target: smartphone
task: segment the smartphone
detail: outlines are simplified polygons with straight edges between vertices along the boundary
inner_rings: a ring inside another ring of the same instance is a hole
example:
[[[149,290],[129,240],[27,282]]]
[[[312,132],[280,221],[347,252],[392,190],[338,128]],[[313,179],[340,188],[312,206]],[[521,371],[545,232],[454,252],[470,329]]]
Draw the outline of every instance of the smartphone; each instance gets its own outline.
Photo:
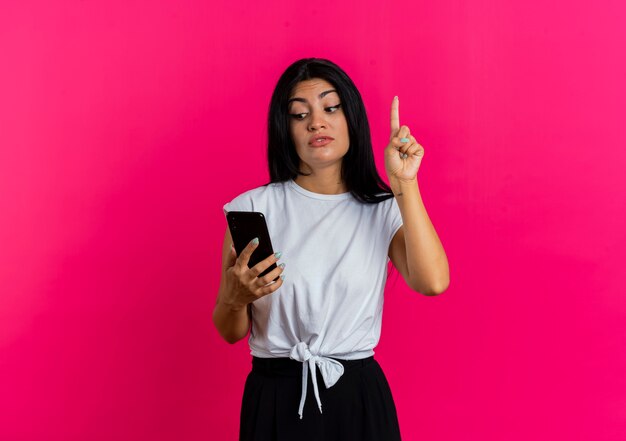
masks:
[[[231,211],[227,213],[227,221],[235,249],[238,257],[253,238],[258,237],[259,243],[249,259],[248,267],[250,268],[274,253],[265,217],[262,212]],[[270,272],[277,267],[276,263],[273,263],[257,277],[261,277]],[[276,281],[279,276],[274,279]]]

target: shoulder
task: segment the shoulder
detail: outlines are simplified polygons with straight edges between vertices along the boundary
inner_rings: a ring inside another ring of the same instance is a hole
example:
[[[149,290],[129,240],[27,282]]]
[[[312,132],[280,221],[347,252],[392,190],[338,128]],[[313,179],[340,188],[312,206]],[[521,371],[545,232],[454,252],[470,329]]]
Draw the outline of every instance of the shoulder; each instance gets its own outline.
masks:
[[[387,231],[390,240],[393,238],[403,223],[401,212],[399,206],[395,197],[392,194],[389,198],[382,201],[377,204],[376,215],[379,220],[383,224],[382,229]]]
[[[372,204],[375,208],[376,212],[383,216],[388,215],[394,211],[399,208],[396,200],[393,195],[389,195],[387,198],[376,203]],[[381,194],[377,196],[385,195],[386,194]]]
[[[231,211],[255,211],[255,205],[261,204],[274,196],[278,192],[282,191],[285,184],[284,182],[278,182],[276,183],[271,183],[259,186],[241,193],[235,197],[229,202],[223,205],[226,212]]]

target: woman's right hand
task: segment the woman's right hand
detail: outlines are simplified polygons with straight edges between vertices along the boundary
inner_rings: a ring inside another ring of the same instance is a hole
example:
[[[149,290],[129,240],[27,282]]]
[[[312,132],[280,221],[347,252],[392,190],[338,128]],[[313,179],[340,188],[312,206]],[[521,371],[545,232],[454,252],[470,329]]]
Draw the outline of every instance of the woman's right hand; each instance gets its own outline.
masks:
[[[270,272],[259,278],[258,276],[279,259],[273,253],[250,269],[248,266],[249,261],[252,254],[258,245],[251,241],[244,249],[238,258],[234,246],[231,246],[230,260],[224,278],[224,288],[222,301],[233,310],[239,310],[244,308],[250,303],[279,289],[283,282],[283,277],[279,277],[276,282],[270,283],[276,278],[282,274],[285,264],[283,263]]]

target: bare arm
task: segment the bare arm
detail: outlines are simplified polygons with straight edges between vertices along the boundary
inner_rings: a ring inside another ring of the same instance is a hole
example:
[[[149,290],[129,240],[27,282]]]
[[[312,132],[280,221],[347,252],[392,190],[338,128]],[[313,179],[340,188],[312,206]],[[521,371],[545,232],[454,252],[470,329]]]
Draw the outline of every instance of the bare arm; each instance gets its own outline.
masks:
[[[423,204],[418,184],[417,173],[424,155],[424,149],[410,133],[409,127],[399,125],[399,100],[396,95],[392,102],[390,115],[391,131],[390,141],[385,150],[385,165],[390,185],[397,202],[403,222],[390,244],[389,256],[396,268],[400,271],[408,285],[415,291],[428,295],[437,295],[447,290],[450,281],[448,260],[445,251]]]
[[[390,246],[389,255],[394,265],[400,272],[409,286],[415,291],[428,295],[435,295],[443,293],[448,287],[450,282],[449,267],[446,254],[442,245],[426,211],[420,193],[417,181],[405,182],[391,179],[390,184],[399,206],[404,224],[395,235]]]
[[[221,336],[229,343],[233,344],[242,339],[247,335],[250,327],[251,318],[250,317],[250,305],[247,306],[240,310],[232,310],[227,306],[217,302],[213,312],[213,322]]]
[[[285,265],[281,264],[263,276],[258,276],[278,260],[275,254],[270,255],[249,269],[248,265],[252,254],[258,245],[258,242],[251,241],[241,252],[240,257],[236,256],[235,250],[231,246],[232,242],[229,229],[227,227],[223,244],[222,263],[222,269],[219,292],[213,314],[213,322],[221,336],[229,343],[235,343],[247,336],[251,322],[251,303],[274,292],[282,286],[284,276],[282,273]]]
[[[222,337],[228,342],[232,344],[244,338],[248,333],[251,321],[250,314],[250,305],[244,306],[229,304],[224,292],[226,287],[224,282],[227,269],[234,263],[232,257],[234,253],[231,249],[232,239],[227,226],[223,243],[222,254],[222,268],[219,291],[215,307],[213,311],[213,323]]]

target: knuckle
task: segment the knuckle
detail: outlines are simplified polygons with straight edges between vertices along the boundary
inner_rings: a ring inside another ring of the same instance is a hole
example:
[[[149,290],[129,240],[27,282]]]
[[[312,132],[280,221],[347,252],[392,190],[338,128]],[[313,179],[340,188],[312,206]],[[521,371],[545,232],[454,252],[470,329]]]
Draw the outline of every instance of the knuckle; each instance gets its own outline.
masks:
[[[280,287],[281,281],[280,277],[275,281],[273,282],[269,285],[264,288],[268,290],[268,293],[271,293],[275,291]]]
[[[256,266],[249,269],[250,273],[255,277],[259,277],[257,276],[262,272]]]

